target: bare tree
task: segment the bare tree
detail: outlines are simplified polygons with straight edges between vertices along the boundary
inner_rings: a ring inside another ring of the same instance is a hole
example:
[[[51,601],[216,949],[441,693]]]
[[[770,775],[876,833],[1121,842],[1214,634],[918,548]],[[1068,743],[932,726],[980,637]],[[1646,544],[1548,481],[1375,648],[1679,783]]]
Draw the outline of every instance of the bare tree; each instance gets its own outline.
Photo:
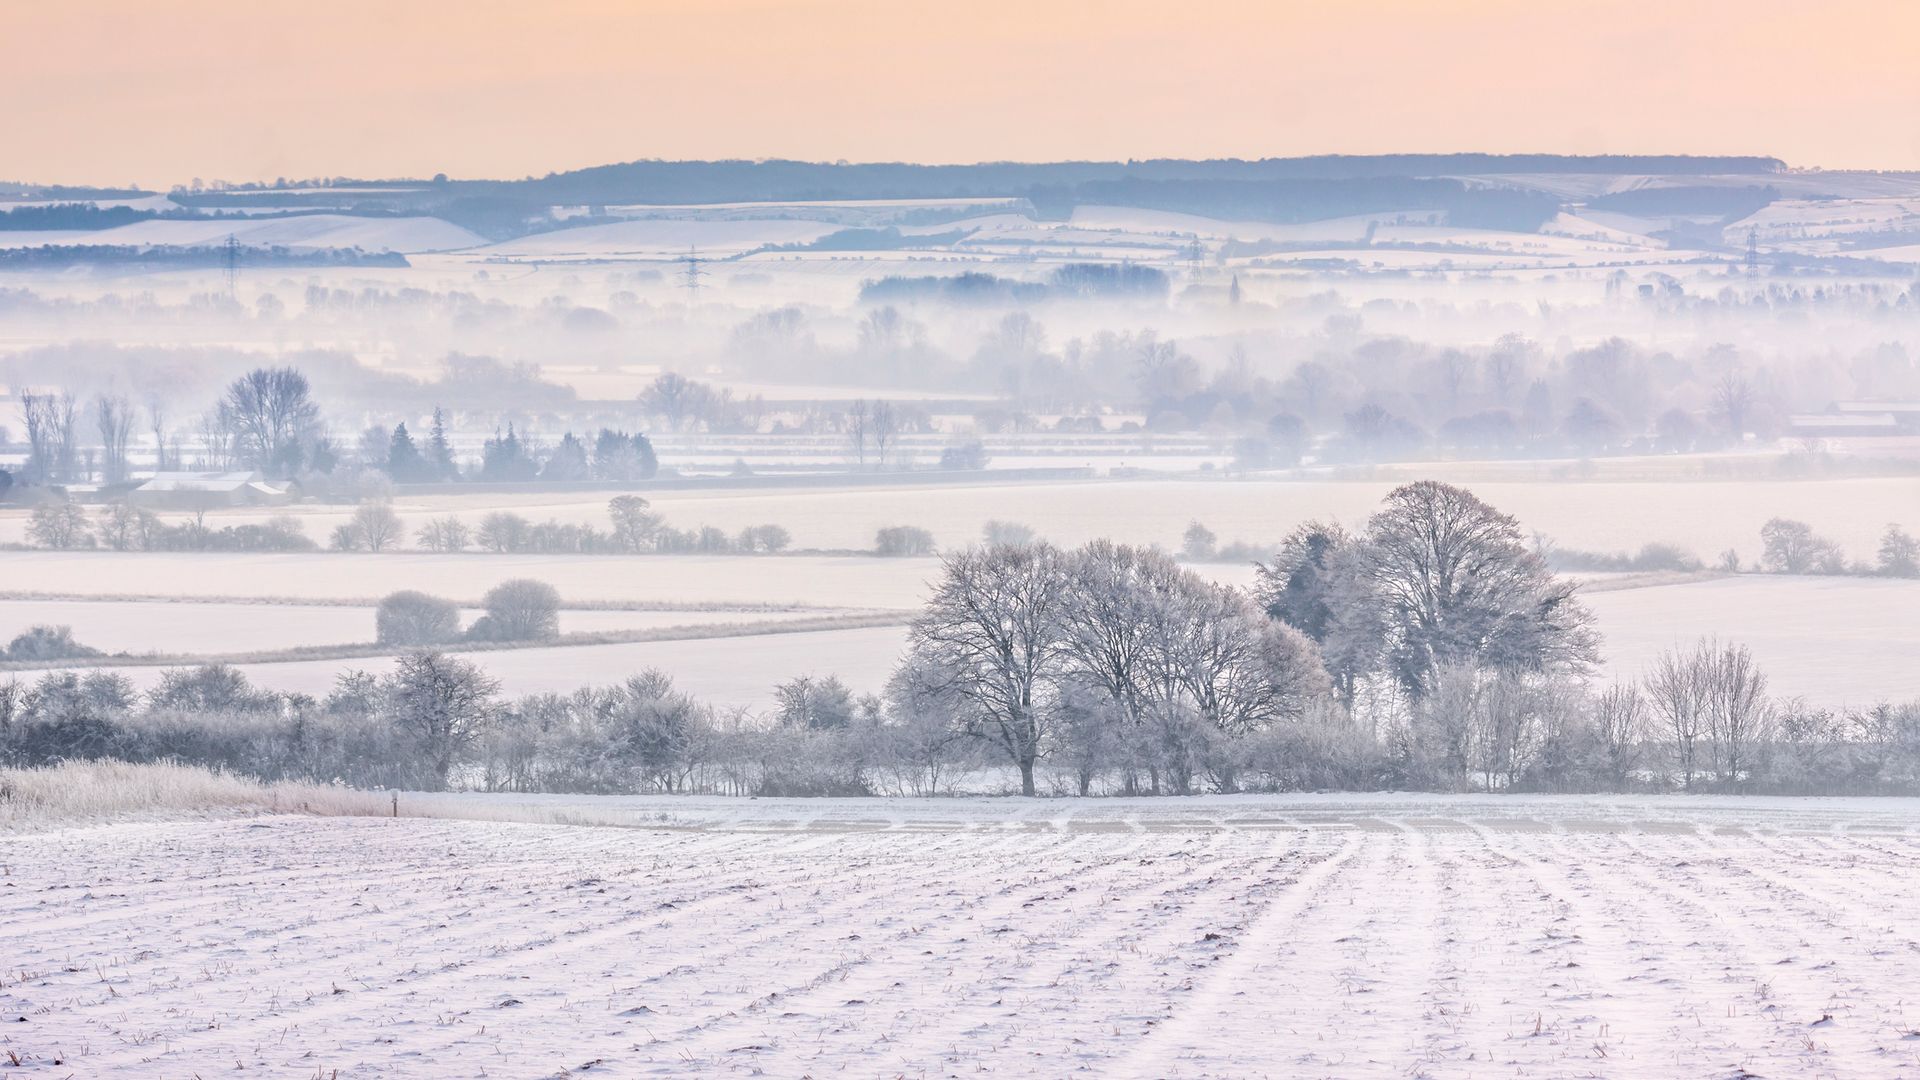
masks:
[[[209,471],[227,470],[236,463],[236,442],[234,433],[217,409],[203,414],[200,420],[201,452],[199,467]]]
[[[1186,747],[1230,741],[1287,720],[1297,720],[1313,703],[1326,697],[1331,688],[1316,647],[1298,631],[1268,619],[1251,602],[1231,587],[1200,581],[1190,575],[1185,588],[1157,598],[1168,615],[1156,621],[1163,640],[1157,656],[1164,683],[1176,690],[1154,715],[1164,721],[1189,715],[1199,724],[1199,738],[1184,738],[1184,725],[1174,727],[1164,745],[1178,754],[1167,761],[1177,791],[1186,791]],[[1236,785],[1234,760],[1216,755],[1211,768],[1221,790],[1232,790]]]
[[[865,470],[868,442],[871,436],[873,423],[872,408],[866,400],[858,399],[849,406],[844,417],[844,429],[857,469]]]
[[[1527,379],[1529,360],[1534,347],[1524,336],[1511,332],[1499,339],[1486,361],[1486,378],[1496,404],[1502,407],[1509,405],[1518,389]]]
[[[1164,676],[1162,614],[1156,599],[1177,589],[1187,573],[1166,552],[1096,541],[1066,557],[1066,587],[1058,627],[1071,684],[1068,688],[1098,701],[1077,700],[1066,716],[1069,749],[1079,770],[1091,769],[1094,758],[1110,756],[1116,748],[1135,739],[1154,707],[1165,703],[1170,688]],[[1134,792],[1138,774],[1130,767],[1124,774],[1125,791]],[[1092,782],[1089,774],[1080,776],[1083,789]]]
[[[94,402],[94,413],[102,448],[102,469],[105,482],[112,484],[124,481],[128,474],[128,450],[134,418],[133,409],[125,397],[97,395]]]
[[[924,660],[910,656],[889,680],[886,691],[890,721],[886,728],[889,753],[906,776],[907,784],[916,795],[939,795],[942,778],[979,746],[969,735],[964,715],[968,706],[959,696],[944,688],[945,673],[926,671]]]
[[[1557,579],[1523,541],[1516,520],[1493,509],[1466,490],[1431,480],[1403,486],[1388,495],[1385,508],[1371,519],[1363,550],[1364,578],[1375,594],[1376,609],[1385,613],[1386,652],[1400,682],[1416,697],[1439,666],[1464,662],[1499,670],[1583,673],[1597,660],[1598,644],[1589,613],[1574,596],[1575,586]]]
[[[47,428],[40,395],[27,388],[13,387],[12,395],[19,403],[19,410],[28,445],[28,457],[22,472],[29,481],[43,483],[48,481],[50,433]]]
[[[1772,518],[1761,527],[1763,548],[1761,563],[1768,572],[1788,574],[1836,573],[1845,570],[1845,558],[1837,544],[1816,534],[1809,524],[1789,519]]]
[[[1896,524],[1889,524],[1883,534],[1879,549],[1876,569],[1882,575],[1896,577],[1920,577],[1920,541]]]
[[[1444,790],[1459,790],[1468,786],[1478,758],[1474,741],[1480,732],[1480,700],[1486,681],[1484,673],[1466,663],[1447,663],[1433,670],[1426,692],[1414,703],[1405,738],[1414,774],[1421,784]]]
[[[869,311],[858,326],[859,344],[862,350],[884,354],[891,353],[905,347],[911,335],[909,321],[895,307],[888,305]]]
[[[77,453],[75,422],[76,407],[73,397],[66,393],[50,394],[36,393],[29,389],[16,388],[14,394],[20,403],[20,412],[27,434],[29,454],[25,473],[34,482],[49,484],[67,483],[73,480]]]
[[[1328,405],[1335,381],[1332,370],[1318,361],[1310,360],[1298,365],[1287,380],[1287,386],[1298,400],[1302,412],[1310,419],[1319,419]]]
[[[401,654],[392,673],[381,680],[388,714],[394,724],[418,737],[440,788],[446,789],[452,769],[463,752],[474,743],[494,716],[498,683],[470,662],[429,651]]]
[[[870,414],[871,432],[875,450],[875,462],[878,469],[885,470],[897,449],[897,441],[902,429],[901,417],[893,402],[882,400],[873,403]]]
[[[1483,676],[1480,690],[1473,703],[1470,749],[1486,790],[1493,791],[1512,786],[1527,772],[1541,750],[1544,739],[1540,695],[1524,676],[1508,671]]]
[[[937,689],[948,691],[965,701],[968,729],[999,747],[1020,772],[1023,794],[1035,795],[1034,770],[1050,736],[1051,715],[1044,698],[1053,679],[1064,669],[1065,657],[1056,629],[1067,583],[1060,553],[1048,544],[971,550],[947,557],[942,578],[911,632],[912,652]]]
[[[1461,350],[1449,348],[1443,351],[1436,362],[1437,370],[1442,387],[1446,394],[1448,409],[1457,409],[1460,401],[1469,387],[1476,373],[1476,365],[1473,357]]]
[[[161,472],[179,468],[179,461],[169,459],[165,403],[157,394],[148,398],[146,404],[149,430],[153,438],[155,449],[155,470]]]
[[[1752,384],[1736,360],[1727,363],[1712,385],[1711,412],[1725,423],[1730,438],[1738,442],[1744,435],[1755,397]]]
[[[777,704],[776,719],[782,726],[815,730],[844,730],[854,723],[858,706],[853,694],[837,676],[820,677],[801,675],[776,686],[774,691]]]
[[[71,394],[63,392],[48,400],[54,438],[52,463],[54,477],[61,482],[70,482],[75,478],[78,453],[78,429],[76,419],[77,406],[75,398]]]
[[[118,501],[101,508],[96,527],[101,542],[113,550],[150,550],[154,548],[164,528],[156,515],[149,511],[136,508],[125,501]]]
[[[315,436],[319,426],[318,407],[312,399],[308,380],[295,368],[255,369],[231,383],[218,407],[218,422],[232,437],[235,454],[253,468],[274,475],[291,475],[302,466],[306,445]]]
[[[416,542],[429,551],[447,553],[463,551],[472,541],[472,533],[466,523],[456,516],[449,515],[429,520],[416,534]]]
[[[404,534],[403,524],[389,504],[382,502],[368,502],[360,505],[353,513],[349,527],[357,548],[368,552],[377,553],[387,550],[400,542]]]
[[[1616,790],[1625,790],[1634,771],[1638,767],[1646,734],[1646,700],[1633,684],[1615,684],[1604,691],[1593,701],[1593,722],[1608,773]]]
[[[1247,599],[1232,587],[1202,581],[1189,573],[1181,588],[1157,597],[1169,614],[1156,628],[1165,638],[1159,655],[1168,679],[1211,727],[1228,734],[1245,734],[1279,721],[1297,719],[1315,701],[1327,695],[1331,687],[1314,645],[1295,629],[1268,619]]]
[[[649,501],[638,495],[618,495],[610,500],[608,506],[614,540],[621,549],[631,552],[640,552],[652,547],[663,523],[662,515],[651,510]]]
[[[1152,668],[1162,643],[1153,624],[1152,599],[1176,588],[1184,572],[1167,553],[1096,540],[1065,558],[1065,586],[1059,626],[1068,667],[1078,677],[1103,691],[1129,726],[1137,724],[1154,692]]]
[[[27,530],[28,539],[38,546],[59,550],[93,547],[94,541],[90,524],[83,509],[78,505],[63,499],[44,501],[36,506],[31,513]]]
[[[1774,711],[1766,695],[1766,676],[1758,670],[1747,646],[1706,642],[1697,650],[1695,662],[1703,668],[1706,697],[1707,731],[1712,762],[1717,778],[1724,785],[1739,785],[1751,769],[1756,748],[1767,740],[1773,727]]]
[[[711,726],[711,715],[688,695],[674,688],[669,676],[654,668],[633,677],[613,691],[608,707],[616,726],[623,732],[627,753],[644,779],[666,792],[682,790],[701,758],[701,747],[708,737]]]
[[[1021,523],[992,519],[982,525],[982,542],[989,546],[1001,545],[1024,546],[1035,542],[1040,538],[1033,528]]]
[[[640,403],[650,414],[659,418],[673,431],[679,431],[704,410],[712,394],[708,387],[673,372],[659,375],[640,396]]]
[[[1697,764],[1699,742],[1705,733],[1709,690],[1705,682],[1706,671],[1698,661],[1698,650],[1690,656],[1676,649],[1663,653],[1654,663],[1645,680],[1647,698],[1672,740],[1683,789],[1691,790]]]

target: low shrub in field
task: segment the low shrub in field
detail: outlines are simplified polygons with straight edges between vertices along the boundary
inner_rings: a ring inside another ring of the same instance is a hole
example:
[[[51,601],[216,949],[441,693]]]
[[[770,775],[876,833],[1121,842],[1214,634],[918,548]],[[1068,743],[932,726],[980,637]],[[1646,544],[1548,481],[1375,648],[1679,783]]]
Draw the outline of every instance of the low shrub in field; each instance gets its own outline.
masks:
[[[1674,544],[1650,542],[1634,553],[1588,551],[1556,547],[1537,539],[1536,545],[1551,568],[1560,571],[1593,572],[1695,572],[1704,569],[1704,562],[1692,553]]]
[[[0,653],[0,659],[14,662],[61,660],[103,656],[101,651],[81,644],[73,639],[70,626],[37,625],[17,635]]]
[[[876,535],[875,554],[887,557],[905,557],[929,555],[935,551],[933,535],[926,529],[910,526],[893,526],[880,528]]]
[[[460,637],[459,610],[452,602],[413,590],[404,590],[385,597],[376,608],[376,639],[379,644],[411,647],[433,645],[454,641]]]
[[[556,637],[558,630],[559,593],[550,584],[529,579],[515,579],[503,583],[489,591],[483,599],[484,614],[468,629],[467,638],[477,641],[530,641]]]

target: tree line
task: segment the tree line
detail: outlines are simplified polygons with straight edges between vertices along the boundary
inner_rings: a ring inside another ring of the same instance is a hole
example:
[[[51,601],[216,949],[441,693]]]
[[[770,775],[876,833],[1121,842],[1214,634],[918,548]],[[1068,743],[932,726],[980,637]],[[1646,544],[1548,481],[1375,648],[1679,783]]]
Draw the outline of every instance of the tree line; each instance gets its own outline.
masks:
[[[291,367],[256,368],[231,381],[214,405],[195,422],[198,452],[191,464],[206,471],[243,469],[281,480],[317,478],[371,471],[397,483],[449,482],[463,479],[496,482],[640,481],[656,476],[660,465],[650,440],[642,433],[604,428],[584,438],[569,431],[553,446],[543,446],[509,423],[484,441],[478,460],[463,462],[457,458],[443,409],[434,408],[426,435],[417,439],[404,423],[365,430],[351,450],[343,448],[328,430],[307,376]],[[158,397],[148,400],[143,413],[123,395],[102,393],[84,402],[71,392],[14,388],[28,453],[19,480],[29,485],[58,486],[95,480],[111,486],[131,479],[130,455],[137,428],[152,441],[154,467],[160,471],[184,469],[189,463],[181,435]]]
[[[295,779],[380,788],[596,793],[639,792],[809,796],[999,791],[1013,778],[1006,741],[927,702],[917,685],[897,678],[883,695],[857,695],[834,677],[792,679],[776,688],[770,713],[714,708],[677,689],[663,671],[644,671],[617,685],[507,698],[479,665],[440,652],[414,650],[384,674],[348,673],[322,698],[262,691],[233,668],[215,665],[166,671],[144,695],[117,672],[64,670],[0,683],[0,764],[29,766],[93,758],[194,763],[267,779]],[[1441,673],[1429,695],[1384,730],[1374,730],[1367,718],[1321,704],[1232,733],[1194,725],[1170,742],[1164,724],[1091,726],[1085,701],[1041,743],[1036,794],[1175,794],[1202,790],[1699,791],[1805,794],[1920,794],[1920,702],[1835,712],[1768,697],[1764,677],[1742,647],[1703,642],[1662,656],[1643,682],[1596,688],[1512,678],[1475,679],[1456,668]],[[21,635],[12,649],[28,655],[44,635]]]
[[[220,666],[167,672],[145,696],[116,673],[60,671],[0,686],[0,747],[8,760],[28,764],[66,757],[178,758],[272,778],[299,777],[377,786],[470,786],[497,790],[721,792],[744,794],[938,793],[1001,776],[1025,793],[1154,794],[1302,789],[1488,791],[1682,790],[1818,792],[1920,792],[1920,702],[1837,712],[1778,697],[1745,647],[1710,640],[1664,654],[1638,681],[1593,685],[1599,641],[1573,587],[1555,578],[1512,520],[1464,490],[1425,481],[1395,490],[1359,532],[1313,523],[1289,536],[1249,592],[1212,582],[1163,552],[1100,541],[1067,551],[1009,530],[997,542],[949,554],[884,692],[858,696],[836,678],[796,678],[777,687],[772,711],[716,710],[675,689],[665,673],[647,671],[617,686],[508,699],[478,665],[431,650],[450,640],[552,635],[552,591],[524,582],[490,597],[480,624],[461,632],[453,604],[410,593],[390,597],[380,611],[381,639],[407,650],[387,675],[346,674],[325,699],[263,693]],[[12,646],[31,657],[59,644],[44,632]]]

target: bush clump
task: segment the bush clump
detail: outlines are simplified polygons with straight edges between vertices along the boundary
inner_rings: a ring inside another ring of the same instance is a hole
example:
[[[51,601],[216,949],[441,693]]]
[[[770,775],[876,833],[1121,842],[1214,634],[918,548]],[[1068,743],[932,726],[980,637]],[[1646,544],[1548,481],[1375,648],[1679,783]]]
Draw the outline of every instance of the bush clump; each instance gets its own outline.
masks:
[[[69,626],[36,625],[14,637],[5,649],[0,649],[0,660],[20,662],[61,660],[96,657],[103,655],[102,651],[84,645],[74,640]]]
[[[451,602],[416,590],[403,590],[386,596],[376,608],[376,639],[379,644],[410,647],[434,645],[457,640],[460,635],[458,608]]]
[[[909,526],[893,526],[880,528],[876,534],[875,555],[889,557],[928,556],[936,550],[932,534],[926,529]]]
[[[478,641],[524,641],[549,639],[557,636],[560,599],[557,589],[546,583],[528,579],[513,579],[491,589],[482,600],[486,613],[476,620],[467,632],[468,639]]]

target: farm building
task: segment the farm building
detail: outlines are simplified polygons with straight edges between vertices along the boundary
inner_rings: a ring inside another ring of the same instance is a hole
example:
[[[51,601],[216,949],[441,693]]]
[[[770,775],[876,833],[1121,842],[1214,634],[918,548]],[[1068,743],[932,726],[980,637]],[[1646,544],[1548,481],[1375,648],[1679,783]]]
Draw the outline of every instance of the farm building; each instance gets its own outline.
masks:
[[[1883,416],[1892,420],[1895,425],[1911,432],[1920,432],[1920,402],[1842,402],[1834,405],[1834,411],[1841,414]]]
[[[226,507],[277,506],[293,501],[290,485],[268,483],[259,472],[198,473],[194,472],[161,472],[134,488],[127,497],[133,505],[151,509],[206,509]]]
[[[1826,413],[1793,415],[1789,420],[1790,433],[1796,436],[1813,437],[1909,436],[1920,433],[1920,402],[1896,402],[1850,401],[1834,403]]]
[[[1796,414],[1789,418],[1790,435],[1805,438],[1828,437],[1895,436],[1907,433],[1891,413],[1837,412],[1818,414]]]

